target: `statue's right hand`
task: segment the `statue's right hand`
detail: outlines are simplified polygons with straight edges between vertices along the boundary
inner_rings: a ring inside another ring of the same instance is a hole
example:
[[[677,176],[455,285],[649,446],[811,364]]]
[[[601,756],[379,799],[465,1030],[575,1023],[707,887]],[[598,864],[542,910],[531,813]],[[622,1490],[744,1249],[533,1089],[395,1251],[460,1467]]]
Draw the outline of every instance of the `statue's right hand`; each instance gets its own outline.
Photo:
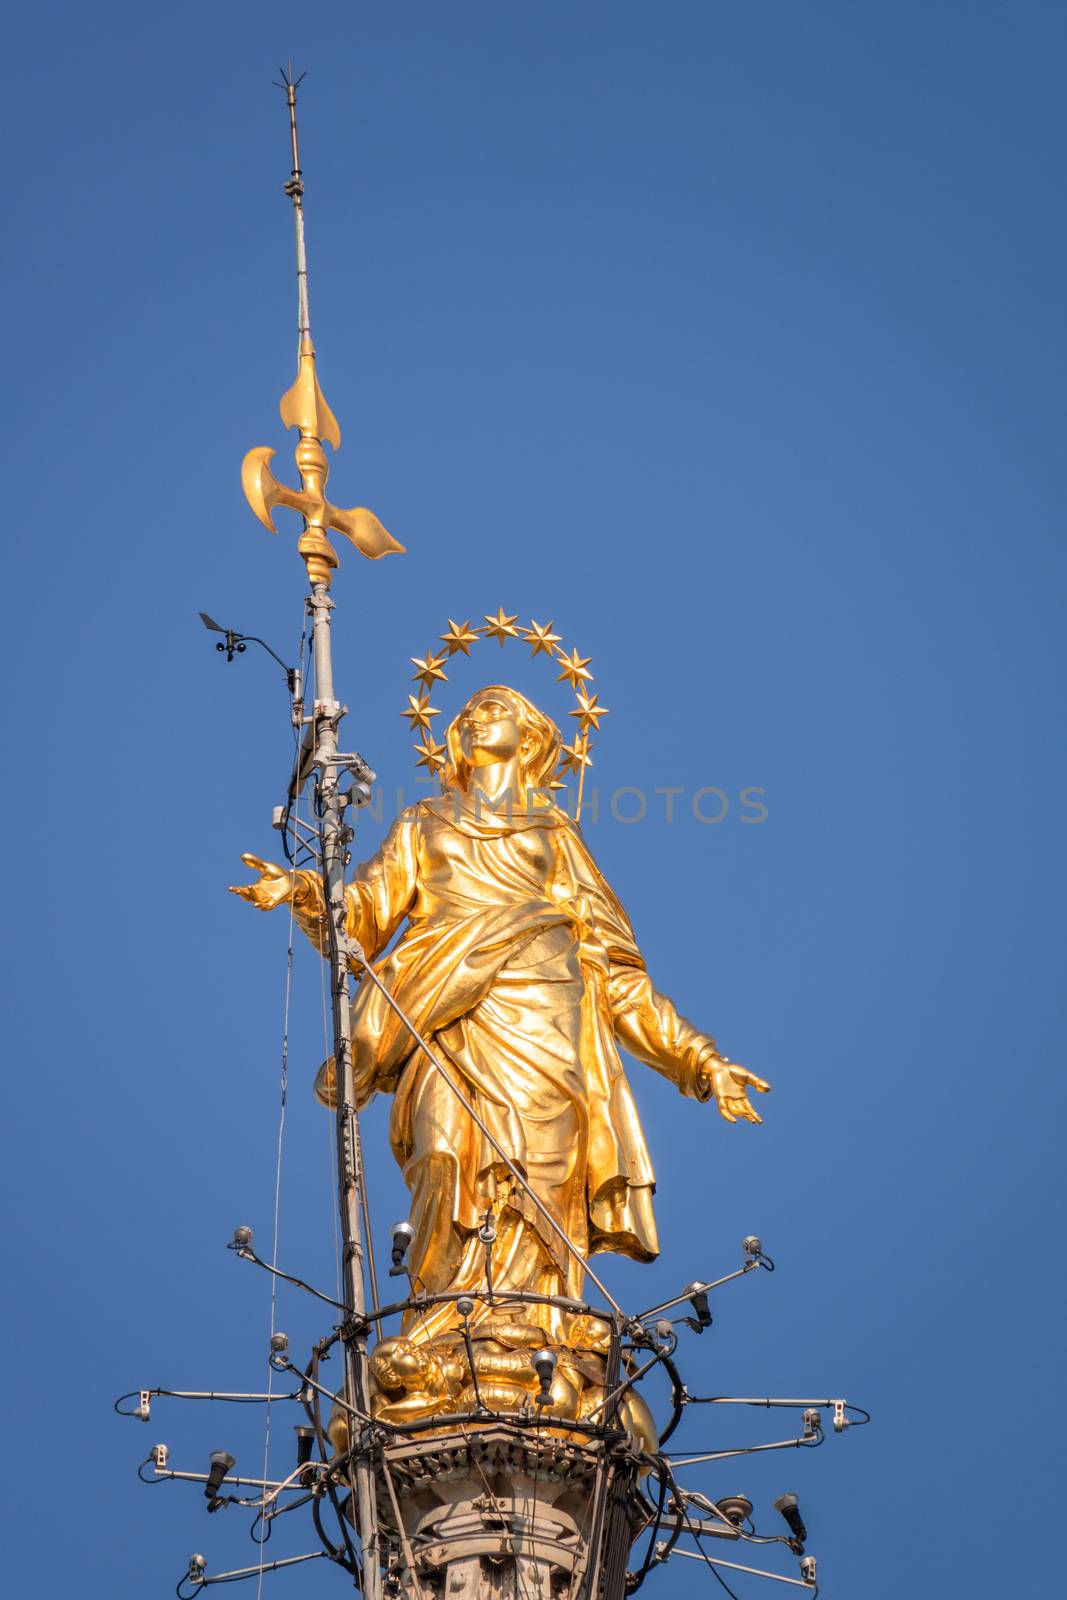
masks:
[[[293,894],[294,884],[293,874],[273,863],[264,861],[253,854],[245,852],[241,858],[245,865],[259,874],[258,880],[250,885],[230,886],[229,891],[248,901],[259,909],[267,911],[289,901]]]

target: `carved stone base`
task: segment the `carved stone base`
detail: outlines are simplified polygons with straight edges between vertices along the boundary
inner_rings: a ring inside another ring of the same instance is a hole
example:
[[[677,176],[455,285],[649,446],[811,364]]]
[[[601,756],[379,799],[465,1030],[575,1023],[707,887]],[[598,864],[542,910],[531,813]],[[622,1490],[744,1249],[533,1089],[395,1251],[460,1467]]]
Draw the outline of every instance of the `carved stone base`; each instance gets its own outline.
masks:
[[[600,1591],[600,1576],[610,1565],[624,1575],[626,1552],[645,1516],[631,1457],[607,1454],[601,1444],[585,1445],[542,1435],[518,1435],[502,1427],[487,1426],[387,1446],[379,1475],[378,1500],[388,1594],[431,1600],[581,1600]],[[608,1545],[619,1546],[612,1562]]]

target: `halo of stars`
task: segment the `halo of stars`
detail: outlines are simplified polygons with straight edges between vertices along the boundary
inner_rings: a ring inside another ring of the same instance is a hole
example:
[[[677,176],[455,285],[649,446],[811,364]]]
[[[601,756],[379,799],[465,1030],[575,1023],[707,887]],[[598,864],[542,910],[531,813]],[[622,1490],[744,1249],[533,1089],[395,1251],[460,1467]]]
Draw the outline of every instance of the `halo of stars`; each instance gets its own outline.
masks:
[[[599,732],[601,718],[609,713],[594,691],[590,657],[583,657],[576,648],[566,652],[552,621],[543,624],[532,619],[527,627],[519,623],[517,614],[507,614],[501,606],[495,615],[486,614],[483,623],[474,627],[469,620],[459,622],[449,618],[447,631],[438,637],[439,648],[428,649],[423,657],[412,657],[412,681],[419,686],[416,693],[410,693],[401,715],[407,719],[413,733],[419,736],[414,745],[419,765],[438,776],[447,763],[447,750],[433,737],[432,720],[441,713],[430,701],[435,685],[448,681],[446,667],[455,655],[471,656],[472,645],[494,638],[501,648],[510,640],[528,644],[533,658],[543,654],[558,671],[557,682],[566,682],[575,694],[576,707],[569,714],[578,721],[572,742],[563,744],[557,769],[549,787],[556,790],[567,788],[566,777],[573,773],[581,779],[592,761],[589,751],[591,733]]]

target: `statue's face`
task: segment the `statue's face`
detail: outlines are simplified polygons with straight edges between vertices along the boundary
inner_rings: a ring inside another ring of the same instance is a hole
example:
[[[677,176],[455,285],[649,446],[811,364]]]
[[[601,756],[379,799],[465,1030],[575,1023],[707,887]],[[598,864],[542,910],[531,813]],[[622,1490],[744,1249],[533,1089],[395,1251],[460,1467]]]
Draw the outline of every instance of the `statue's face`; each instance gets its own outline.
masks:
[[[523,741],[523,724],[518,704],[506,691],[494,689],[480,692],[470,699],[459,716],[459,742],[464,757],[472,769],[510,760],[518,754]]]

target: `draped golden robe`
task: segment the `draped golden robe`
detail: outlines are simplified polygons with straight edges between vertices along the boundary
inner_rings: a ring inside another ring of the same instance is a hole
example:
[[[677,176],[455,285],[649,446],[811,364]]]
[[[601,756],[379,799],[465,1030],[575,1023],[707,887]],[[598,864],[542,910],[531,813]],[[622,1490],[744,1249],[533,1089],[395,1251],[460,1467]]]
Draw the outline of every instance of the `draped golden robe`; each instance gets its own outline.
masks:
[[[457,790],[406,809],[372,858],[357,868],[348,890],[348,926],[388,988],[554,1218],[584,1254],[607,1250],[648,1261],[659,1252],[652,1207],[654,1173],[616,1041],[690,1095],[705,1101],[712,1090],[700,1067],[716,1047],[652,987],[626,914],[601,875],[572,820],[552,806],[502,815]],[[355,1088],[361,1106],[376,1093],[394,1093],[389,1140],[412,1197],[410,1267],[413,1282],[430,1292],[472,1290],[485,1285],[486,1255],[476,1229],[491,1208],[499,1231],[492,1255],[493,1287],[580,1297],[583,1275],[573,1256],[515,1182],[491,1145],[375,987],[365,981],[352,1006]],[[428,1340],[456,1323],[454,1306],[421,1313],[411,1337]],[[322,938],[321,914],[308,903],[318,881],[303,874],[309,895],[297,917],[318,948]],[[559,1315],[540,1307],[533,1317],[558,1335]],[[378,959],[406,918],[407,927],[388,956]]]

